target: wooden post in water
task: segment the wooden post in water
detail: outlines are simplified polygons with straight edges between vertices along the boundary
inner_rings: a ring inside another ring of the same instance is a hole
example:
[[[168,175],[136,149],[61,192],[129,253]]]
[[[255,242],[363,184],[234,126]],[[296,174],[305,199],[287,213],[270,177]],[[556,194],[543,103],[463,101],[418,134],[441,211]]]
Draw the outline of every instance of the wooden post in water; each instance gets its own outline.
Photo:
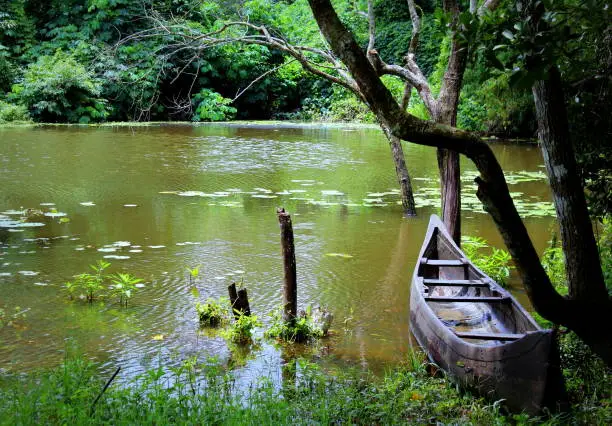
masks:
[[[248,299],[247,290],[246,288],[242,288],[236,292],[238,297],[236,301],[237,305],[239,306],[238,311],[242,313],[244,315],[249,316],[251,315],[249,302]]]
[[[277,208],[277,215],[280,226],[281,234],[281,249],[283,258],[284,270],[283,301],[283,320],[286,322],[291,322],[297,317],[297,291],[296,266],[294,242],[294,238],[291,219],[290,215],[282,208]]]
[[[250,309],[250,305],[248,300],[248,296],[246,288],[243,288],[237,291],[235,282],[228,286],[228,290],[232,312],[237,319],[241,314],[249,316],[251,314]]]
[[[235,309],[237,309],[236,305],[238,297],[235,283],[232,283],[232,284],[228,286],[228,290],[231,308],[232,309],[232,313],[236,316]]]

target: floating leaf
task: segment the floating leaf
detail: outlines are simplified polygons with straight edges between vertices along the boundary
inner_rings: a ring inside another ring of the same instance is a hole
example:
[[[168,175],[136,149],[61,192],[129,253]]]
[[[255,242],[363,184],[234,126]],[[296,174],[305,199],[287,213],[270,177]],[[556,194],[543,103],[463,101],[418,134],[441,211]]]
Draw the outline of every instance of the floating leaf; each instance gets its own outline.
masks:
[[[345,195],[344,193],[336,190],[322,190],[321,193],[325,196],[341,196]]]
[[[353,256],[349,254],[343,253],[326,253],[325,256],[332,257],[347,258],[345,259],[353,258]]]
[[[164,340],[164,337],[166,337],[162,334],[157,334],[152,337],[152,340],[159,341]]]

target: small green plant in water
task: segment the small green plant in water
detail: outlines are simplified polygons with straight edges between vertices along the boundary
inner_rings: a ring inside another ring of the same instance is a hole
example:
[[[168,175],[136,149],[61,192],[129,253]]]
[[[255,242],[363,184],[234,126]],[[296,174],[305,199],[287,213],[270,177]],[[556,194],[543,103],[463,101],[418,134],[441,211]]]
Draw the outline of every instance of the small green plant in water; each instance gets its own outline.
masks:
[[[143,280],[132,275],[128,273],[117,273],[109,277],[112,283],[111,289],[113,294],[119,296],[120,304],[127,306],[128,305],[128,301],[132,296],[133,293],[139,285]]]
[[[263,325],[258,320],[257,316],[253,315],[245,315],[240,312],[238,318],[233,322],[229,328],[223,331],[223,336],[230,341],[236,343],[247,343],[251,341],[252,331],[257,327]]]
[[[229,316],[229,299],[221,297],[217,299],[208,298],[204,303],[197,301],[195,307],[201,325],[210,326],[216,326],[227,320]]]
[[[142,286],[142,279],[136,277],[128,273],[118,273],[110,275],[103,274],[112,264],[100,259],[97,263],[89,266],[95,273],[83,273],[76,276],[74,281],[69,281],[64,283],[64,289],[68,292],[70,299],[74,299],[75,295],[80,293],[80,297],[86,299],[90,304],[97,298],[105,295],[109,289],[111,294],[119,296],[121,305],[125,302],[126,307],[129,298],[131,298],[136,288]],[[111,282],[110,286],[107,285],[107,281]]]
[[[272,323],[269,329],[265,333],[266,337],[278,339],[291,342],[306,342],[315,338],[320,338],[326,335],[333,319],[333,315],[326,310],[320,308],[312,309],[309,305],[306,310],[301,312],[293,321],[284,321],[282,317],[282,308],[279,308],[272,313]]]
[[[222,297],[216,299],[209,298],[203,303],[198,300],[195,305],[195,307],[201,326],[217,326],[226,321],[230,317],[229,299]],[[191,289],[192,294],[196,299],[200,299],[200,292],[194,285]]]
[[[189,281],[191,286],[193,286],[199,275],[199,266],[197,266],[193,268],[187,268],[187,270],[189,274]]]
[[[490,247],[487,241],[479,237],[462,237],[462,247],[465,254],[472,262],[472,263],[500,285],[505,286],[510,275],[510,270],[514,267],[510,265],[511,257],[507,251],[493,247]],[[490,255],[482,252],[486,249],[491,249]]]
[[[94,274],[88,273],[83,273],[78,275],[74,283],[74,287],[84,291],[87,301],[91,303],[96,299],[105,288],[103,284],[104,282],[104,277],[103,273],[111,264],[100,259],[96,264],[89,266],[95,272]],[[72,288],[72,283],[68,287],[68,288]]]

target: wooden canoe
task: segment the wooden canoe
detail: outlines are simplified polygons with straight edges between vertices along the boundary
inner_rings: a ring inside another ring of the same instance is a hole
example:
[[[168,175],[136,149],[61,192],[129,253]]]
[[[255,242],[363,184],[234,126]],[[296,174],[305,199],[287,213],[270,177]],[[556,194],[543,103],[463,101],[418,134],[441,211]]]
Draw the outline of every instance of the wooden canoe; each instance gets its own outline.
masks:
[[[438,216],[432,215],[420,254],[413,274],[410,305],[410,328],[417,341],[426,352],[431,360],[463,385],[491,398],[505,400],[505,405],[512,411],[524,411],[530,414],[537,414],[559,392],[560,376],[557,353],[552,330],[541,329],[519,303],[505,290],[471,263],[452,239]]]

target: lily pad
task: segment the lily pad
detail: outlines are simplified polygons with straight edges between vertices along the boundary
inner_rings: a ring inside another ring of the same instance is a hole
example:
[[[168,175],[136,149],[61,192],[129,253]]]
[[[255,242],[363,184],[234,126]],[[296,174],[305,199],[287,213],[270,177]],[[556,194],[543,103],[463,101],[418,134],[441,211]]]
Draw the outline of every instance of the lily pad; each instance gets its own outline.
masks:
[[[99,252],[116,252],[117,250],[117,248],[115,247],[103,247],[96,250]]]
[[[51,211],[53,212],[46,212],[45,211],[44,216],[51,217],[63,217],[67,216],[67,214],[63,212]]]
[[[30,271],[25,270],[23,271],[18,271],[18,273],[24,276],[34,276],[39,275],[40,272]]]
[[[325,256],[332,257],[344,258],[346,259],[353,258],[354,256],[344,253],[326,253]]]
[[[341,196],[345,195],[344,193],[337,190],[322,190],[321,193],[325,196]]]

